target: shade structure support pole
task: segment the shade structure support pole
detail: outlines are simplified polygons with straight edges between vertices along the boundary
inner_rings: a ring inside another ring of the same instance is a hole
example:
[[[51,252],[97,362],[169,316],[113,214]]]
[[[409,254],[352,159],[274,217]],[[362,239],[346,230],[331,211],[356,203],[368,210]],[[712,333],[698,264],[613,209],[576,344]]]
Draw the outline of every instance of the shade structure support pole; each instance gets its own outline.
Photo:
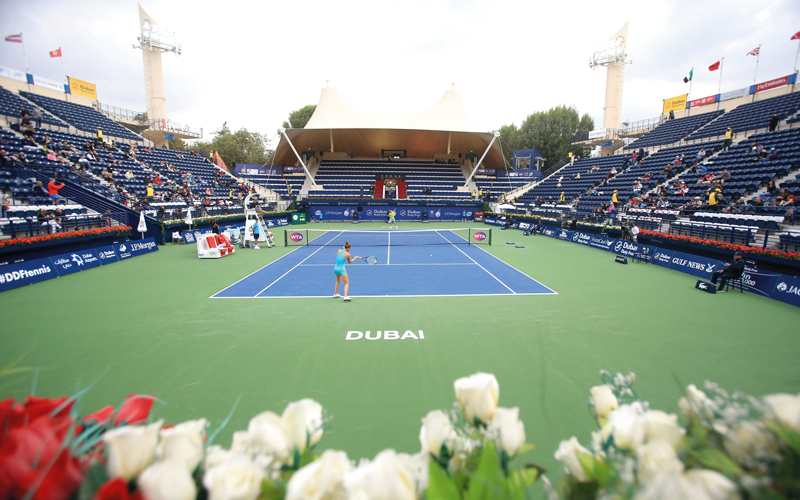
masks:
[[[306,174],[311,181],[316,188],[317,185],[312,176],[307,168],[306,164],[298,153],[296,149],[293,144],[284,130],[281,133],[289,145],[296,156],[298,160],[301,164]]]
[[[334,142],[333,138],[332,129],[329,129],[330,139],[330,152],[334,152]]]
[[[467,188],[474,175],[480,166],[490,150],[492,146],[495,141],[500,135],[498,131],[494,132],[494,136],[487,147],[484,153],[475,166],[472,172],[468,178],[465,183],[464,188]]]
[[[451,154],[451,136],[452,132],[448,132],[448,136],[447,153],[448,155]]]

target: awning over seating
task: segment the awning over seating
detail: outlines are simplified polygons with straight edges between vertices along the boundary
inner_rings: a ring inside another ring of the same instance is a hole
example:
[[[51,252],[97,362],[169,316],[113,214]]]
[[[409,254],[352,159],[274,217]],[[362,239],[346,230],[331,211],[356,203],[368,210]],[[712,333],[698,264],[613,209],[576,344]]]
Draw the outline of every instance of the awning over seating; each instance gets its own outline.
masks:
[[[317,108],[304,129],[288,129],[287,134],[298,152],[308,151],[345,153],[357,157],[378,157],[382,150],[407,150],[407,157],[432,158],[437,154],[447,154],[449,145],[449,152],[456,156],[470,154],[482,155],[493,138],[492,134],[475,132],[464,111],[459,93],[454,90],[446,91],[443,97],[434,105],[418,112],[394,115],[375,113],[359,109],[343,99],[336,89],[326,87],[322,92]],[[283,136],[277,148],[273,164],[294,165],[297,160]],[[501,168],[506,164],[499,145],[496,141],[483,163],[486,168]]]

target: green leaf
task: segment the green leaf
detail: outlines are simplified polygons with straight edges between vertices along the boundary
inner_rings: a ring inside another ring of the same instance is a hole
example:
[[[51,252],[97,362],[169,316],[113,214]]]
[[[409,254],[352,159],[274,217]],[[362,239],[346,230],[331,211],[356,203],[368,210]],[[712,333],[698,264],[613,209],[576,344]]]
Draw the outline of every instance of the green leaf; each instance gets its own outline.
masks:
[[[486,500],[500,498],[502,473],[498,465],[498,456],[491,440],[486,440],[484,448],[477,469],[470,479],[467,495],[467,500]]]
[[[710,469],[724,473],[740,475],[744,472],[742,470],[737,464],[721,451],[717,449],[706,448],[698,451],[693,451],[689,454],[702,465]]]
[[[460,490],[451,478],[449,478],[443,469],[432,459],[429,463],[429,486],[427,492],[427,498],[431,499],[452,500],[461,500]]]
[[[261,485],[259,499],[263,500],[265,499],[269,500],[276,499],[283,499],[285,492],[283,486],[279,485],[274,481],[268,478],[263,478]]]
[[[771,421],[766,424],[777,436],[787,443],[792,450],[800,456],[800,434],[796,431],[777,422]]]
[[[468,482],[468,476],[464,472],[460,470],[452,475],[452,480],[455,486],[457,487],[458,491],[462,491],[466,490]]]
[[[97,463],[89,468],[78,490],[76,500],[93,500],[100,486],[106,482],[109,478],[106,471],[106,468],[103,464]]]
[[[510,473],[509,478],[509,483],[512,483],[516,485],[521,485],[523,489],[533,484],[538,479],[540,472],[537,467],[531,465],[527,465],[522,468],[513,469]]]
[[[530,443],[524,443],[520,448],[516,456],[518,457],[522,455],[531,451],[536,448],[534,444]]]

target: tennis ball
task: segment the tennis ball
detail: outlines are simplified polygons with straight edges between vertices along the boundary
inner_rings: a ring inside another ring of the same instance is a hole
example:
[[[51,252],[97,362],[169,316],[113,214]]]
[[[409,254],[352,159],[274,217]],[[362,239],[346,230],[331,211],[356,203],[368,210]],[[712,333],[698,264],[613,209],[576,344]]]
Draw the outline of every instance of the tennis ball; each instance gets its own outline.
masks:
[[[432,253],[430,256],[432,257]]]

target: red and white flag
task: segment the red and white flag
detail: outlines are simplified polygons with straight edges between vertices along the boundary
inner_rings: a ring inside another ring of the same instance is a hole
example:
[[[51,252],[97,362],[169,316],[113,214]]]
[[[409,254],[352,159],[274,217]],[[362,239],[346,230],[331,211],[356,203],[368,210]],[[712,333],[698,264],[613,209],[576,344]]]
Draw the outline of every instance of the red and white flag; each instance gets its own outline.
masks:
[[[22,33],[18,33],[20,34],[13,34],[6,37],[5,36],[5,41],[15,43],[21,43],[23,42],[22,37]]]
[[[800,40],[800,31],[799,31],[793,35],[790,40]]]
[[[708,70],[711,71],[715,71],[719,69],[721,61],[718,61],[708,67]]]
[[[748,56],[752,55],[754,56],[758,56],[760,51],[760,47],[758,47],[745,54]]]
[[[62,57],[61,48],[59,48],[56,50],[50,51],[49,54],[51,58],[55,58]]]

